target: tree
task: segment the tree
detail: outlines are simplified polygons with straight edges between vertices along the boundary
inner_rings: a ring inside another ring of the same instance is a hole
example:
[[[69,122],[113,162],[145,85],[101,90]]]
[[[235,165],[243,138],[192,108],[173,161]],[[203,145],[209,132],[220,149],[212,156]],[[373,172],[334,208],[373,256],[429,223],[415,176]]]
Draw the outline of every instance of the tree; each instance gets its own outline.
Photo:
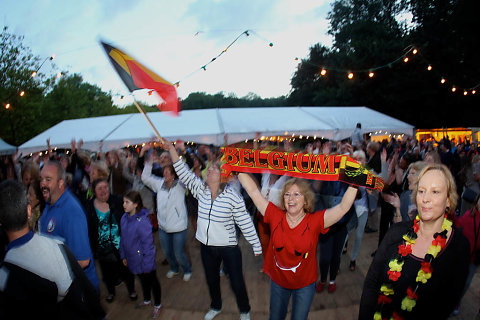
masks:
[[[52,79],[39,72],[34,79],[31,75],[33,71],[39,71],[42,59],[33,55],[29,49],[23,45],[23,37],[17,36],[8,32],[8,28],[4,27],[0,35],[0,101],[1,105],[0,112],[0,136],[10,144],[17,145],[32,137],[35,130],[32,130],[40,118],[43,93],[47,88],[51,87]]]
[[[45,96],[45,102],[43,120],[43,126],[42,131],[63,120],[81,118],[111,115],[118,113],[116,108],[113,105],[111,95],[102,91],[98,86],[84,82],[81,74],[63,75],[50,92]]]
[[[334,37],[332,49],[318,44],[311,47],[309,57],[302,61],[292,79],[292,92],[289,98],[289,104],[312,105],[364,105],[420,127],[461,126],[475,125],[475,118],[471,117],[471,111],[479,96],[452,94],[449,89],[440,84],[441,74],[435,73],[435,69],[445,71],[459,86],[468,87],[479,82],[478,74],[480,63],[477,58],[479,46],[474,30],[479,30],[480,24],[474,14],[478,11],[478,1],[430,0],[336,0],[328,16],[330,23],[329,33]],[[413,45],[421,52],[415,56],[410,54],[411,62],[405,63],[399,59]],[[358,70],[352,80],[346,79],[346,72],[350,69]],[[411,23],[404,22],[401,17],[409,12],[413,17]],[[426,68],[429,61],[434,65],[434,72],[428,72]],[[327,68],[327,74],[323,76],[319,73],[322,68]],[[375,75],[372,79],[366,75],[370,71],[374,71]],[[451,112],[454,110],[461,110],[464,112]]]

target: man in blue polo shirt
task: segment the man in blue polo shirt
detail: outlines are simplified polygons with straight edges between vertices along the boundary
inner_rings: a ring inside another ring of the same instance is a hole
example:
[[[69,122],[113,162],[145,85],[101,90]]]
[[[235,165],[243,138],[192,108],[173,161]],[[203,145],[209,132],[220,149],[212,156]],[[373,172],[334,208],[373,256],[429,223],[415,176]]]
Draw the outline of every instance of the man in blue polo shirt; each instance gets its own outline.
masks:
[[[99,284],[97,276],[92,253],[89,242],[88,233],[88,227],[85,213],[77,198],[69,191],[66,188],[65,172],[60,163],[56,161],[48,161],[43,167],[40,174],[41,181],[40,185],[46,205],[39,222],[39,231],[43,234],[52,236],[61,239],[73,253],[79,264],[83,269],[86,275],[95,288],[99,291]]]

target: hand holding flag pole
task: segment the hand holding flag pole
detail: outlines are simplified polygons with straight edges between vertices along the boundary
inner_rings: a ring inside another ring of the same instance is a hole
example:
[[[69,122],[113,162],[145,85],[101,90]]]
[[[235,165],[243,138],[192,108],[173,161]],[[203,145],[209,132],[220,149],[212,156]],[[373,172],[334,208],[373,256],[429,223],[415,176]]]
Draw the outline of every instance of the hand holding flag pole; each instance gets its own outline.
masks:
[[[160,111],[172,112],[176,116],[178,116],[179,108],[179,103],[176,91],[175,86],[138,62],[120,50],[102,41],[100,41],[109,58],[109,60],[130,92],[141,89],[151,89],[157,92],[164,101],[164,103],[157,106]],[[140,113],[142,113],[153,129],[160,140],[162,138],[146,113],[134,98],[134,103]]]

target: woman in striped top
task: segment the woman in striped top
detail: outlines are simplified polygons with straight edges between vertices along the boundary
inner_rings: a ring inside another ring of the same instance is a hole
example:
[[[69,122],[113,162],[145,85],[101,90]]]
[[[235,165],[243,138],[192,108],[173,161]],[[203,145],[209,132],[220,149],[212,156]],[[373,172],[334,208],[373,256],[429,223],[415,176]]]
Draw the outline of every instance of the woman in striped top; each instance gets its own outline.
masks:
[[[240,250],[238,246],[238,238],[235,225],[239,227],[245,238],[252,246],[255,255],[260,255],[262,252],[260,243],[251,218],[245,207],[244,199],[232,187],[220,182],[220,168],[221,164],[219,160],[213,162],[208,169],[205,182],[191,172],[180,158],[174,146],[164,139],[163,144],[170,152],[175,170],[179,178],[183,182],[198,201],[198,215],[196,237],[201,243],[201,256],[211,299],[210,309],[205,316],[205,320],[211,320],[221,312],[222,304],[220,288],[220,267],[222,260],[228,272],[232,288],[235,294],[238,307],[240,311],[240,319],[250,319],[250,307],[242,270],[242,259]]]

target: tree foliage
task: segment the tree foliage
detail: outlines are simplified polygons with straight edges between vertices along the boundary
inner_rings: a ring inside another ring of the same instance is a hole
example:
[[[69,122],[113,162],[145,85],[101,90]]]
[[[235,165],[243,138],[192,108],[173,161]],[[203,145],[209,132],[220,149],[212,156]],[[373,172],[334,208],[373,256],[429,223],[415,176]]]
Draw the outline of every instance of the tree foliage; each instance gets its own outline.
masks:
[[[449,90],[453,84],[465,88],[480,84],[480,62],[477,58],[480,44],[476,39],[476,32],[480,26],[480,21],[474,17],[478,10],[478,1],[458,0],[338,0],[333,3],[328,17],[330,24],[329,32],[333,37],[332,49],[318,44],[311,47],[309,57],[303,60],[291,81],[292,92],[289,98],[289,104],[310,105],[364,105],[408,122],[418,127],[473,126],[478,125],[478,94],[464,96],[462,92],[454,94]],[[397,60],[411,44],[421,52],[407,64]],[[365,71],[357,72],[353,80],[346,79],[346,73],[349,69]],[[452,79],[448,86],[441,85],[439,81],[442,76]],[[370,79],[367,74],[371,67],[378,67],[375,71],[375,77]],[[319,73],[322,66],[328,70],[328,74],[322,77]],[[431,63],[434,68],[432,72],[426,72],[427,63]],[[402,19],[407,16],[412,16],[412,21],[408,23]]]

